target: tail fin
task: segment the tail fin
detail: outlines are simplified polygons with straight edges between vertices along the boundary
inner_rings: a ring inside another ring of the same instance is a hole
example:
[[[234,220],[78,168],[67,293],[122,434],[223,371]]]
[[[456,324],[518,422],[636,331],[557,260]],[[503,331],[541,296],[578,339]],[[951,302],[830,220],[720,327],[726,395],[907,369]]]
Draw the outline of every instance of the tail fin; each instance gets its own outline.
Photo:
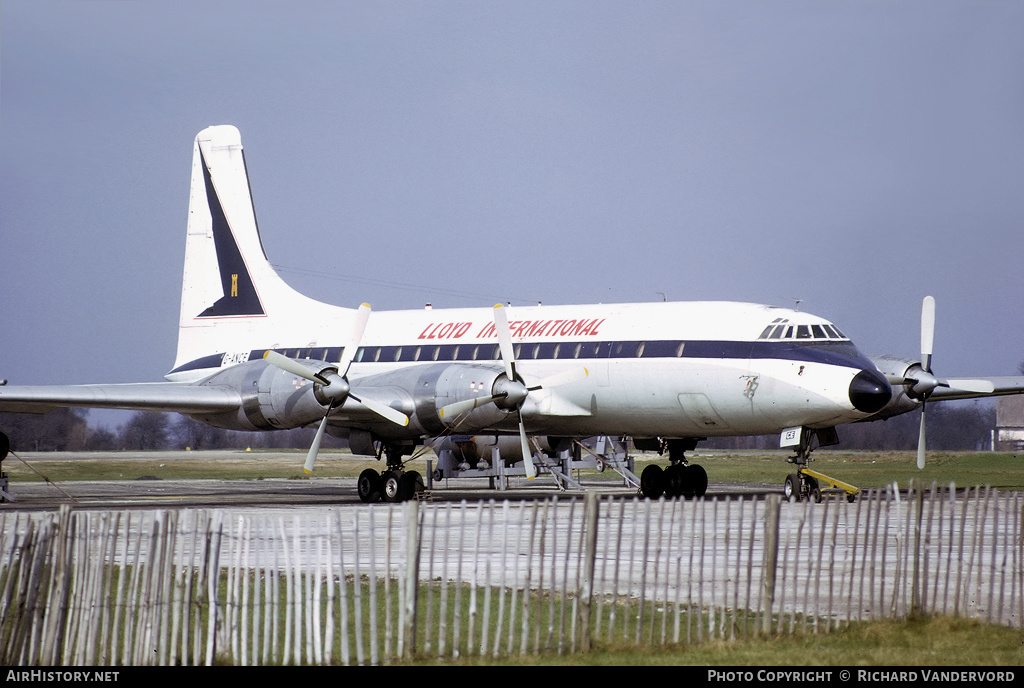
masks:
[[[267,258],[259,235],[239,131],[233,125],[207,127],[195,137],[177,355],[171,379],[180,379],[221,365],[220,355],[273,346],[309,346],[328,325],[352,311],[313,301],[295,291],[278,276]],[[281,341],[287,334],[291,341]]]

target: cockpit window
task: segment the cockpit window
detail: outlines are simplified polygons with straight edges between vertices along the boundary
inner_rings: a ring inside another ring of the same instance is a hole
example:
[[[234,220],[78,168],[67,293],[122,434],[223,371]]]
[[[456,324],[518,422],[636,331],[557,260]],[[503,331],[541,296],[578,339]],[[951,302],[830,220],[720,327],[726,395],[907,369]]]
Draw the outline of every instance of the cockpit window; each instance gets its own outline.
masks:
[[[787,319],[776,319],[761,332],[758,339],[768,339],[772,340],[787,339],[842,340],[848,339],[840,330],[833,325],[827,323],[807,325],[791,325]]]

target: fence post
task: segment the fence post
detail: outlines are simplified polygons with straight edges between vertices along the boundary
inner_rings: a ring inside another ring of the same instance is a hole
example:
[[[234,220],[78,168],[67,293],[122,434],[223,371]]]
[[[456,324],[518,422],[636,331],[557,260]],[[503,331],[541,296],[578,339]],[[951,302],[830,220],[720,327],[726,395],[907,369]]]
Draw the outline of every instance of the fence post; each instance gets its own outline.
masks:
[[[923,485],[915,483],[912,479],[910,486],[914,493],[913,539],[911,575],[911,587],[910,616],[914,616],[921,611],[921,597],[920,574],[922,529],[923,507]]]
[[[598,505],[597,494],[588,491],[585,498],[585,538],[584,567],[582,581],[582,587],[579,594],[580,610],[581,648],[583,652],[590,652],[592,645],[591,630],[592,599],[594,584],[594,576],[596,561],[598,514]]]
[[[405,608],[403,612],[403,647],[402,656],[406,659],[412,658],[415,654],[416,618],[419,562],[420,554],[419,501],[414,499],[405,502],[406,548]]]
[[[780,497],[776,494],[771,494],[766,497],[766,515],[764,539],[764,592],[762,606],[761,630],[765,633],[770,633],[772,626],[772,612],[774,600],[778,553],[779,535]]]

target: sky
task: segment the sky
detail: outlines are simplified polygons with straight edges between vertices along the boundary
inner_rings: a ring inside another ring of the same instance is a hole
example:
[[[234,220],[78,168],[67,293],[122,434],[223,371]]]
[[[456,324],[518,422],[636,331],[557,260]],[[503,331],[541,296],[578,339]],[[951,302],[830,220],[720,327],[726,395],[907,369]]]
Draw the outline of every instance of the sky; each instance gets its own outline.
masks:
[[[205,126],[230,123],[240,128],[263,244],[282,277],[310,297],[346,307],[369,301],[375,310],[404,308],[657,301],[736,300],[798,307],[834,321],[866,353],[918,357],[921,300],[930,293],[938,300],[934,368],[940,376],[1014,375],[1024,356],[1024,4],[1016,0],[790,1],[278,2],[70,0],[2,0],[0,17],[0,377],[16,384],[156,381],[170,369],[175,351],[193,138]]]

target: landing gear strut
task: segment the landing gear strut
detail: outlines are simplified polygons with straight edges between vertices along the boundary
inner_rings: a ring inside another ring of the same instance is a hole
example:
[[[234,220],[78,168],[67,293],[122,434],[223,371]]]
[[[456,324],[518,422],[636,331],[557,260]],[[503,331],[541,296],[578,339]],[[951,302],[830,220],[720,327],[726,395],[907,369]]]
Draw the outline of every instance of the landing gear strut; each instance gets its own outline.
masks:
[[[783,490],[784,496],[788,501],[800,501],[805,498],[812,499],[816,503],[821,503],[824,492],[845,493],[848,502],[854,502],[860,490],[854,486],[808,468],[814,441],[818,440],[818,446],[830,446],[838,443],[838,437],[834,428],[815,430],[803,428],[796,455],[786,460],[797,465],[797,471],[788,475],[785,481]]]
[[[663,496],[670,499],[681,497],[689,499],[706,495],[708,481],[706,472],[700,465],[688,463],[685,457],[685,451],[694,449],[699,440],[693,439],[684,440],[667,440],[661,446],[661,452],[668,448],[670,465],[665,469],[657,465],[651,465],[645,468],[641,475],[640,493],[650,499],[657,499]]]
[[[422,476],[417,471],[406,471],[402,462],[403,450],[402,445],[383,445],[382,450],[386,458],[387,468],[379,473],[373,469],[366,469],[360,475],[357,482],[357,489],[360,500],[365,503],[371,503],[383,500],[387,502],[395,503],[417,498],[418,494],[425,490]]]

